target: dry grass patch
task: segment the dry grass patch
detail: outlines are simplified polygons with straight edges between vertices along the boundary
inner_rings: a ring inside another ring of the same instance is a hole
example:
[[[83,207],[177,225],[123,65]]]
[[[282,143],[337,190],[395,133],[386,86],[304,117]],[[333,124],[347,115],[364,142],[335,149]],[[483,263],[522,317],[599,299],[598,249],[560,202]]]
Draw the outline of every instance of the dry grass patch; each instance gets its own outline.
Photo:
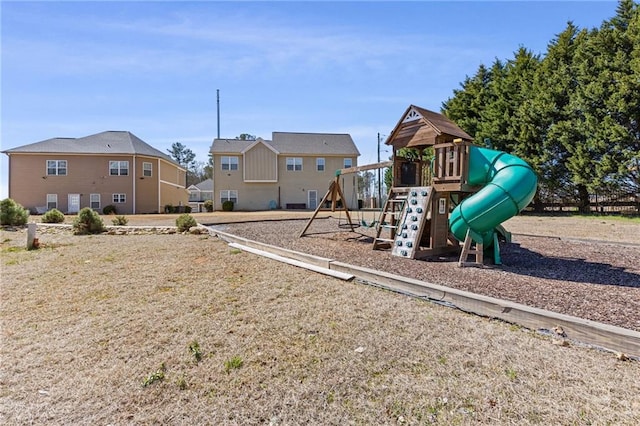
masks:
[[[482,318],[357,283],[344,282],[229,248],[218,239],[194,235],[75,236],[59,231],[39,234],[44,250],[22,251],[27,233],[1,231],[2,283],[0,298],[1,349],[0,356],[0,420],[4,424],[346,424],[636,424],[640,416],[640,363],[619,361],[611,354],[582,348],[557,346],[546,338],[511,325]]]

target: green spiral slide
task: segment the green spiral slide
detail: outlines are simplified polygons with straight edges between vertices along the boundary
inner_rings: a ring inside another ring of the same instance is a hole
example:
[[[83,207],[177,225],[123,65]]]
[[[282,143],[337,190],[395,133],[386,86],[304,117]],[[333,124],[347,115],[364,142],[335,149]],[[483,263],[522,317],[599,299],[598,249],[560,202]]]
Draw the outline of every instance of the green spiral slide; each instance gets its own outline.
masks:
[[[484,244],[485,249],[491,247],[497,239],[496,228],[500,227],[501,223],[516,215],[526,207],[534,197],[537,186],[537,176],[531,167],[524,161],[516,156],[500,151],[471,146],[469,156],[469,169],[468,184],[473,185],[484,185],[479,191],[461,202],[451,213],[449,219],[450,230],[458,240],[464,241],[468,232],[475,242]],[[496,264],[500,263],[498,251],[494,249]]]

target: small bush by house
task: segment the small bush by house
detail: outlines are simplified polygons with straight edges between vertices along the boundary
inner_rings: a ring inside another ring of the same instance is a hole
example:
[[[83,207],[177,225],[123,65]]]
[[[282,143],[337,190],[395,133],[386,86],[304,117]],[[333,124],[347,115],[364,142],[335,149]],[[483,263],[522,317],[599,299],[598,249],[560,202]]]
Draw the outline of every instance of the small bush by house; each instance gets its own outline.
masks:
[[[103,209],[103,214],[108,215],[117,214],[117,209],[115,205],[109,204],[111,205],[106,205]]]
[[[26,224],[29,216],[29,212],[21,205],[10,198],[7,198],[0,201],[0,225],[18,226],[22,226]]]
[[[164,212],[168,214],[177,213],[191,213],[192,209],[191,206],[185,205],[174,206],[171,204],[167,204],[164,208]]]
[[[234,202],[230,200],[229,200],[222,202],[222,210],[225,211],[232,211],[234,207]]]
[[[176,225],[178,229],[179,232],[184,232],[188,231],[191,227],[197,226],[197,221],[190,214],[186,213],[185,213],[181,215],[176,219]]]
[[[48,211],[42,215],[41,220],[44,223],[63,223],[65,219],[64,214],[60,211],[59,210],[55,208]]]
[[[125,226],[128,224],[128,220],[125,216],[121,215],[117,215],[113,220],[112,218],[112,224],[115,226]]]
[[[213,212],[214,205],[212,200],[206,200],[204,203],[204,207],[207,212]]]
[[[79,211],[77,216],[74,220],[73,224],[74,234],[94,234],[103,232],[105,229],[103,221],[99,214],[90,208],[86,207]]]

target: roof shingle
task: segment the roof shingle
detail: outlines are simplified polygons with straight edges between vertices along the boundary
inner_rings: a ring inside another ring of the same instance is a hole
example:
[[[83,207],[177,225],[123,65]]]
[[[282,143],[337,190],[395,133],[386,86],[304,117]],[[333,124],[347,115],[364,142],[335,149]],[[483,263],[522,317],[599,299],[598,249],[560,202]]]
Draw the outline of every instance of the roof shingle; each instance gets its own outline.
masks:
[[[272,136],[272,140],[263,140],[263,142],[271,146],[278,152],[283,155],[330,155],[359,156],[360,154],[353,140],[349,134],[309,133],[281,132],[273,132]],[[256,142],[251,140],[221,139],[214,139],[211,149],[211,153],[240,153]]]
[[[1,152],[9,154],[14,153],[40,153],[73,154],[113,154],[144,155],[154,157],[159,157],[172,163],[178,165],[170,156],[154,148],[130,132],[126,131],[106,131],[96,134],[79,138],[54,138],[9,149]]]

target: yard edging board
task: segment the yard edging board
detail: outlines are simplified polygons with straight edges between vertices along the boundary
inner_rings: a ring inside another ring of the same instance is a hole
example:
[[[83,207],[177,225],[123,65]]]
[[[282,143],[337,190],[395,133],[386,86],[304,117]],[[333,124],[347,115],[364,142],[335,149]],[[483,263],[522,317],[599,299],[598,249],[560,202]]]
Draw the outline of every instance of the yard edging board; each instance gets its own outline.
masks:
[[[549,332],[554,329],[560,329],[564,332],[557,337],[583,344],[597,347],[604,350],[621,353],[629,357],[640,359],[640,332],[624,328],[532,307],[513,302],[397,275],[345,263],[283,248],[252,240],[210,228],[211,232],[226,242],[236,243],[325,268],[353,275],[359,281],[411,296],[424,298],[434,302],[446,304],[466,312],[486,317],[495,318],[533,330],[544,332]]]

